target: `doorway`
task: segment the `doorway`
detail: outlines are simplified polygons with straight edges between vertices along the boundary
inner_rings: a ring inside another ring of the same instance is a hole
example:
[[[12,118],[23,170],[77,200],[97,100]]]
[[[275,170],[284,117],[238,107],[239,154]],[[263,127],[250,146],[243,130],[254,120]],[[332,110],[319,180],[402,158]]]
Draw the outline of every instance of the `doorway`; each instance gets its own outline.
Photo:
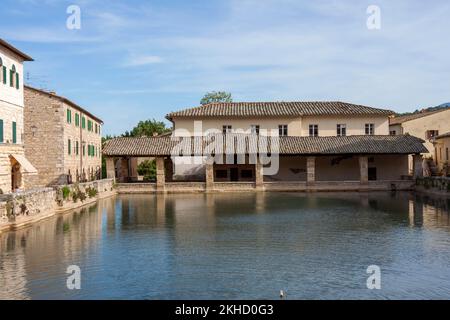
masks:
[[[238,181],[239,179],[239,173],[238,168],[230,168],[230,181]]]
[[[14,192],[18,189],[21,188],[22,182],[20,168],[21,168],[19,163],[14,160],[11,165],[11,191]]]
[[[374,167],[369,167],[368,170],[368,179],[369,181],[373,181],[377,180],[377,169]]]

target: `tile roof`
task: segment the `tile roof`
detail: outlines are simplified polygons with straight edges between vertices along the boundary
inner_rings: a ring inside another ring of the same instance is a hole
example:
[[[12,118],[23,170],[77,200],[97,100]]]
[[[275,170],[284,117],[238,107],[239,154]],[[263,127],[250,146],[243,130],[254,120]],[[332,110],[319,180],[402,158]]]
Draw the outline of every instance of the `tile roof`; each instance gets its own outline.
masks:
[[[389,124],[392,125],[401,124],[405,122],[417,119],[431,115],[437,113],[448,110],[450,110],[450,108],[445,108],[433,111],[428,111],[411,114],[403,116],[399,116],[393,117],[389,119]]]
[[[267,150],[274,153],[278,150],[280,154],[291,155],[303,154],[307,155],[346,154],[406,154],[427,153],[428,151],[423,144],[423,140],[410,135],[382,136],[306,137],[290,136],[272,140],[272,139],[262,136],[235,134],[229,134],[225,136],[220,135],[216,136],[177,138],[167,136],[157,137],[125,138],[116,138],[108,141],[103,148],[103,154],[107,156],[168,156],[174,154],[179,154],[182,150],[184,155],[203,155],[202,148],[206,148],[213,141],[220,141],[226,149],[228,139],[236,139],[237,143],[233,151],[238,154],[247,153],[256,153],[259,147],[261,152],[265,151],[264,146],[268,146]],[[278,148],[274,146],[278,143]],[[267,144],[263,143],[268,140]]]
[[[21,51],[13,46],[11,44],[0,38],[0,46],[2,46],[6,48],[23,59],[25,61],[33,61],[33,58],[26,54]]]
[[[220,103],[212,103],[198,107],[190,108],[170,113],[165,117],[171,121],[174,117],[213,117],[217,116],[238,117],[265,117],[298,116],[331,115],[394,115],[393,111],[365,106],[336,101],[332,102],[321,102],[318,101],[314,102],[242,102]]]

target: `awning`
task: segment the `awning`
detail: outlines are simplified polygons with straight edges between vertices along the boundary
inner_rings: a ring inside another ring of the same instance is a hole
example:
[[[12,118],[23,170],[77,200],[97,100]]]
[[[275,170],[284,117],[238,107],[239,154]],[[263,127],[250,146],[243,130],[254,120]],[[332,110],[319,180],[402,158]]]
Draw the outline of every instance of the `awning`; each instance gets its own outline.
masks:
[[[10,154],[10,157],[14,158],[21,166],[22,167],[24,172],[26,173],[37,174],[38,172],[34,166],[25,158],[25,156],[18,154]]]

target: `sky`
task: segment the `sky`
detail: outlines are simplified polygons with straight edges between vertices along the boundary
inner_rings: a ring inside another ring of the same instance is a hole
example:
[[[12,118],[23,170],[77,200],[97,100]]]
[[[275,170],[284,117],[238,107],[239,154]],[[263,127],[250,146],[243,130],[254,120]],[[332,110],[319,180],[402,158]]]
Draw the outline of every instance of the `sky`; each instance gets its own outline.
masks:
[[[25,63],[25,82],[33,86],[53,91],[74,101],[104,120],[103,134],[120,134],[136,125],[138,121],[153,118],[171,124],[163,118],[169,112],[199,105],[200,98],[208,91],[227,91],[232,93],[234,101],[343,101],[405,112],[450,102],[450,1],[446,0],[370,0],[313,1],[287,0],[123,0],[2,0],[2,18],[0,22],[0,37],[32,56],[35,61]],[[68,29],[66,23],[71,14],[66,11],[71,4],[80,7],[80,29]],[[375,4],[380,10],[379,29],[368,29],[367,22],[373,14],[366,9]]]

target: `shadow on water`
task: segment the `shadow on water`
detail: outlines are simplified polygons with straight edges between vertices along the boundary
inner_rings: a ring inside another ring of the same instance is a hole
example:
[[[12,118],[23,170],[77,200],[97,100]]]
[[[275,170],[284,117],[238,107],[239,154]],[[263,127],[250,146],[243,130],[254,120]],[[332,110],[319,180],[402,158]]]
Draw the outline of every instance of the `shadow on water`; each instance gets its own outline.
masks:
[[[279,290],[283,289],[289,298],[316,299],[359,298],[376,299],[397,298],[401,299],[450,298],[450,199],[405,193],[381,193],[234,193],[167,195],[125,195],[101,200],[98,204],[40,222],[28,228],[0,235],[0,298],[24,299],[28,298],[51,299],[111,299],[277,299]],[[370,290],[366,289],[367,267],[374,264],[380,266],[382,273],[382,290]],[[82,276],[82,290],[68,290],[66,286],[68,265],[79,265]]]

